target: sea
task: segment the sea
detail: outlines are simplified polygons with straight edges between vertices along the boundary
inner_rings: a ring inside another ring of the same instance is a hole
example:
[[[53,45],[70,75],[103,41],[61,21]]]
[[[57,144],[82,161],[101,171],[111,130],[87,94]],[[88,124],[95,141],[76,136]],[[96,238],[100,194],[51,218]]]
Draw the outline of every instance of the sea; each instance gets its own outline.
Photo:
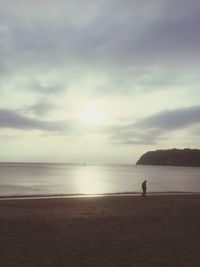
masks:
[[[141,183],[147,179],[147,193],[151,194],[166,193],[200,193],[200,168],[188,167],[145,166],[127,165],[100,165],[88,164],[40,163],[0,163],[0,197],[39,196],[86,196],[95,195],[118,194],[141,194]]]

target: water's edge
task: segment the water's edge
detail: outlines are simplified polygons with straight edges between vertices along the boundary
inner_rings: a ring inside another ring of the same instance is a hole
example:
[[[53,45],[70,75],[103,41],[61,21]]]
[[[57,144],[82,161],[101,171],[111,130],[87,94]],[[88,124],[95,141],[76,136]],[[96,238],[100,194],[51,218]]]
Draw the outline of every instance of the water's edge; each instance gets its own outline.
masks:
[[[141,196],[141,193],[135,192],[128,192],[120,193],[122,192],[118,193],[114,193],[98,194],[77,194],[53,195],[34,195],[14,196],[0,196],[0,201],[7,200],[25,200],[44,199],[51,199],[70,198],[87,198],[106,197],[118,197],[122,196],[126,197],[131,196]],[[148,196],[157,196],[180,195],[200,195],[200,192],[151,192],[146,195]]]

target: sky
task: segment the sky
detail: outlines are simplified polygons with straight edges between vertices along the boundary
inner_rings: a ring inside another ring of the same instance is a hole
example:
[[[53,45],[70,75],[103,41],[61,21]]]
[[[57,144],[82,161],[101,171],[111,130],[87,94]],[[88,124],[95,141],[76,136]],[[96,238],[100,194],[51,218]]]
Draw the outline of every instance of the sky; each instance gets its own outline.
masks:
[[[119,163],[134,164],[142,154],[149,150],[179,148],[199,148],[200,122],[200,0],[194,0],[91,0],[0,0],[0,161],[29,162]]]

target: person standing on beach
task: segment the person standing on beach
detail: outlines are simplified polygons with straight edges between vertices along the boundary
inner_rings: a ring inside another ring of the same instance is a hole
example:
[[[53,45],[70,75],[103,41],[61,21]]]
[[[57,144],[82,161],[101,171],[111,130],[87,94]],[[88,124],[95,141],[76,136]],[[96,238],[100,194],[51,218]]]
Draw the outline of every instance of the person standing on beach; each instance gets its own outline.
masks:
[[[142,189],[143,193],[142,194],[143,197],[146,196],[147,185],[146,187],[147,182],[146,179],[142,184]]]

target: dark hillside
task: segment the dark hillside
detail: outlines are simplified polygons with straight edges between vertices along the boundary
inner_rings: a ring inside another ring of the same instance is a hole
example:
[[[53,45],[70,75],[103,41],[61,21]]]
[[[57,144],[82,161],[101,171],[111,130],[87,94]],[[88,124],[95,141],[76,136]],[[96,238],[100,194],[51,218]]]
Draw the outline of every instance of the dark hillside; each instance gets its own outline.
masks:
[[[139,165],[153,165],[172,166],[183,166],[196,167],[200,167],[200,150],[196,149],[182,149],[184,150],[178,149],[173,149],[169,150],[164,150],[150,151],[142,155],[136,164]]]

